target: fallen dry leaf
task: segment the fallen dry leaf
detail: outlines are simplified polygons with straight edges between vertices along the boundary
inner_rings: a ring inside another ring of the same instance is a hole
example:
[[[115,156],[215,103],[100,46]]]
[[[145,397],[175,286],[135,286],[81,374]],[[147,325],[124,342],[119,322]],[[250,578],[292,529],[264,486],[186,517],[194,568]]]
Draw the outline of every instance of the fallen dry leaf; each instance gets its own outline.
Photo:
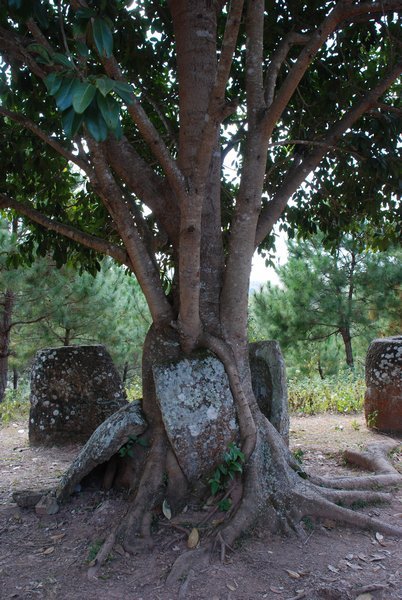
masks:
[[[369,593],[363,593],[356,597],[355,600],[372,600],[373,598],[373,596]]]
[[[355,564],[348,561],[346,561],[347,566],[353,570],[362,570],[362,567],[359,566]]]
[[[52,546],[48,548],[43,551],[43,555],[49,555],[53,553],[55,549],[55,548],[56,547]]]
[[[236,587],[232,584],[226,584],[226,587],[231,591],[236,591]]]
[[[282,594],[283,592],[283,587],[281,588],[276,587],[272,586],[270,586],[270,591],[271,591],[276,594]]]
[[[193,528],[190,533],[188,537],[187,544],[188,548],[192,549],[196,548],[199,543],[199,533],[197,529],[198,528]]]
[[[298,572],[286,569],[285,570],[291,578],[295,579],[299,579],[301,576]]]
[[[372,557],[369,558],[369,561],[372,562],[380,561],[385,559],[385,556],[384,556],[380,554],[373,554]]]
[[[61,534],[51,535],[50,537],[53,542],[57,542],[62,540],[66,535],[66,533],[59,533]]]
[[[328,568],[331,572],[337,573],[340,571],[337,568],[330,564],[329,563]]]

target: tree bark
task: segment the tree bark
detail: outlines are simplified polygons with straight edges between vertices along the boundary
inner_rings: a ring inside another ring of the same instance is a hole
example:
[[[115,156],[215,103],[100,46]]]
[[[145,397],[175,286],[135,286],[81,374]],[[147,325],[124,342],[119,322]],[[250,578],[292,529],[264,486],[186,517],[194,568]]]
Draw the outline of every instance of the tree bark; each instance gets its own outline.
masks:
[[[3,299],[0,305],[1,309],[0,322],[0,402],[3,402],[6,388],[7,387],[8,371],[8,366],[10,351],[10,334],[12,326],[12,316],[15,300],[15,296],[12,290],[8,289],[3,294]]]
[[[354,368],[354,362],[352,344],[352,340],[349,326],[341,327],[339,331],[340,332],[344,344],[345,352],[346,363],[350,368]]]

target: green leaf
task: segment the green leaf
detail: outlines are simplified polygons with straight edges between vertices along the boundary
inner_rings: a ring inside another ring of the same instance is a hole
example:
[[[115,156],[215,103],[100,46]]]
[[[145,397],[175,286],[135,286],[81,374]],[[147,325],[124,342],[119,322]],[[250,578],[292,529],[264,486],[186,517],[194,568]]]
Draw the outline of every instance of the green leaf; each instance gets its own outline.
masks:
[[[44,81],[50,95],[55,95],[58,91],[60,88],[63,81],[63,77],[60,75],[56,73],[50,73],[49,75],[45,77]]]
[[[227,499],[221,500],[218,504],[219,510],[224,512],[228,511],[231,507],[232,506],[232,502],[230,498],[225,498]]]
[[[26,48],[31,52],[33,52],[39,55],[49,64],[51,63],[49,54],[45,47],[43,45],[36,43],[32,43]]]
[[[106,124],[100,111],[96,110],[96,107],[91,106],[85,113],[84,117],[84,121],[87,127],[90,134],[97,142],[101,142],[106,140],[108,133],[108,129]]]
[[[74,66],[73,65],[70,59],[63,54],[59,53],[53,53],[52,55],[52,59],[55,63],[59,64],[68,68],[72,68]]]
[[[93,84],[86,82],[79,82],[75,87],[73,95],[72,100],[73,107],[76,113],[80,114],[84,112],[91,103],[96,93],[96,88]]]
[[[117,140],[119,141],[122,139],[123,135],[123,131],[121,121],[119,118],[117,126],[113,131],[113,133]]]
[[[211,481],[210,483],[211,493],[212,495],[216,495],[220,487],[220,485],[219,483],[215,481]]]
[[[114,81],[113,85],[113,89],[120,98],[128,105],[134,103],[133,91],[132,86],[125,82]]]
[[[8,4],[9,8],[14,8],[18,10],[20,7],[21,9],[22,1],[23,0],[8,0]]]
[[[112,32],[108,25],[106,24],[105,20],[100,17],[96,17],[93,21],[92,26],[94,40],[98,51],[101,56],[110,57],[112,53],[113,49],[113,37]]]
[[[81,126],[83,121],[84,115],[76,113],[73,107],[72,106],[62,114],[62,122],[63,128],[67,136],[71,138],[75,135]]]
[[[88,8],[80,8],[76,13],[76,17],[79,19],[89,19],[96,16],[96,12],[92,9]]]
[[[81,56],[86,57],[89,55],[89,49],[85,43],[81,41],[77,41],[76,44],[76,48],[78,52]]]
[[[55,95],[57,107],[62,111],[68,108],[72,105],[72,99],[75,89],[76,85],[80,84],[79,80],[75,78],[64,78],[59,89]]]
[[[119,120],[119,115],[120,109],[119,105],[116,100],[109,95],[105,97],[102,94],[98,93],[96,97],[97,102],[98,106],[107,125],[109,129],[113,130],[117,128]]]
[[[102,95],[105,97],[114,89],[114,80],[111,79],[106,77],[101,77],[96,79],[96,86]]]

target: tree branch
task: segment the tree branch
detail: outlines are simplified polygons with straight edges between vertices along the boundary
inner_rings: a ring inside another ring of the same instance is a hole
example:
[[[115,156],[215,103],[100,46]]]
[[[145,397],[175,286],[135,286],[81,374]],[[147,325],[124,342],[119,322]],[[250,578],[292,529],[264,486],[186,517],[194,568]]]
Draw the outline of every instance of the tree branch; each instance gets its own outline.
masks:
[[[51,55],[54,51],[48,40],[43,34],[38,26],[31,17],[27,22],[27,26],[32,35],[36,41],[38,43],[42,45],[47,49]]]
[[[147,115],[137,98],[132,93],[132,103],[127,106],[128,111],[144,140],[163,169],[172,188],[178,197],[183,193],[185,189],[183,176],[174,160],[168,150],[163,140]],[[127,82],[117,62],[113,57],[101,59],[108,76],[118,81]]]
[[[255,0],[248,3],[246,23],[246,32],[247,36],[246,51],[246,86],[247,108],[249,128],[252,122],[255,125],[260,112],[264,107],[263,68],[263,52],[264,10],[264,0]]]
[[[392,84],[398,78],[402,71],[402,64],[398,64],[370,91],[335,124],[331,127],[326,138],[316,150],[308,155],[301,163],[290,170],[280,189],[260,214],[255,243],[256,248],[270,232],[285,208],[289,199],[296,191],[300,185],[317,166],[327,151],[329,146],[334,146],[341,137],[365,112],[375,105],[378,99]]]
[[[16,33],[0,27],[0,50],[7,58],[11,57],[10,64],[15,61],[23,63],[25,62],[31,71],[41,79],[42,79],[47,75],[24,47],[31,42],[31,40],[27,40]]]
[[[325,141],[309,140],[281,140],[274,142],[268,144],[268,148],[272,147],[281,146],[295,145],[316,146],[320,147],[325,148],[329,151],[330,150],[337,152],[347,153],[353,156],[362,161],[366,160],[366,157],[363,156],[355,151],[350,149],[340,148],[336,146],[327,144]]]
[[[47,134],[31,120],[24,116],[9,110],[0,105],[0,114],[20,124],[25,128],[29,130],[40,139],[53,148],[58,153],[69,161],[73,162],[75,164],[84,172],[89,176],[91,172],[91,169],[88,163],[74,154],[63,146],[54,138]]]
[[[290,32],[281,42],[278,48],[272,57],[265,76],[264,91],[264,95],[266,106],[269,108],[273,102],[277,80],[280,69],[284,62],[291,47],[297,44],[305,45],[310,38],[309,36],[295,32]]]
[[[109,163],[114,171],[138,198],[150,209],[166,231],[173,244],[177,244],[179,231],[178,207],[174,195],[164,179],[158,176],[152,169],[138,154],[124,136],[119,142],[110,137],[106,143],[106,150]]]
[[[9,327],[4,332],[9,333],[13,327],[20,325],[26,325],[35,323],[39,322],[48,318],[48,315],[41,315],[43,316],[34,319],[17,321],[12,322]]]
[[[367,14],[371,15],[401,9],[401,0],[386,0],[378,2],[362,2],[356,6],[351,0],[340,0],[329,14],[311,36],[310,40],[300,54],[298,59],[292,67],[275,97],[261,124],[261,128],[265,137],[271,137],[272,132],[299,83],[303,77],[307,69],[327,39],[339,26],[345,20],[351,20],[358,15]]]
[[[18,213],[25,216],[31,220],[47,229],[74,241],[86,247],[101,253],[112,257],[118,262],[132,268],[127,254],[125,250],[100,238],[84,232],[73,226],[64,224],[56,221],[44,215],[39,211],[29,206],[11,198],[4,194],[0,193],[0,209],[9,208],[14,210]]]
[[[227,111],[233,112],[236,108],[225,103],[225,90],[229,77],[236,46],[243,8],[244,0],[238,0],[231,3],[226,23],[221,49],[221,53],[217,68],[215,82],[210,94],[209,105],[207,111],[208,120],[203,129],[195,163],[197,166],[197,176],[201,181],[205,179],[210,162],[212,152],[216,142],[216,135],[220,124],[227,115]]]
[[[114,221],[127,251],[135,275],[147,300],[154,323],[158,324],[171,321],[173,317],[173,311],[164,293],[158,271],[145,245],[133,223],[133,218],[129,208],[124,199],[107,162],[103,145],[88,138],[88,145],[93,158],[94,174],[91,178],[91,182],[95,190]]]

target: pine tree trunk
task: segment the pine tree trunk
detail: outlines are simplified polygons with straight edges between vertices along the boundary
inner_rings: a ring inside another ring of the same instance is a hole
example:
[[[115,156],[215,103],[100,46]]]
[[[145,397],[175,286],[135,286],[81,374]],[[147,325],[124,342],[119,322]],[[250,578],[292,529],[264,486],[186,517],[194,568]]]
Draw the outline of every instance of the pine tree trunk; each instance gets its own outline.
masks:
[[[349,327],[345,327],[340,329],[340,333],[342,337],[344,345],[345,351],[346,363],[350,368],[354,368],[354,362],[352,344],[351,342],[352,340]]]
[[[8,365],[10,350],[10,333],[12,325],[12,313],[15,300],[14,293],[10,290],[6,290],[3,295],[3,300],[1,304],[2,311],[0,317],[0,402],[3,402],[7,384],[8,372]]]
[[[17,390],[18,388],[18,384],[19,376],[18,371],[16,367],[13,367],[13,390]]]

